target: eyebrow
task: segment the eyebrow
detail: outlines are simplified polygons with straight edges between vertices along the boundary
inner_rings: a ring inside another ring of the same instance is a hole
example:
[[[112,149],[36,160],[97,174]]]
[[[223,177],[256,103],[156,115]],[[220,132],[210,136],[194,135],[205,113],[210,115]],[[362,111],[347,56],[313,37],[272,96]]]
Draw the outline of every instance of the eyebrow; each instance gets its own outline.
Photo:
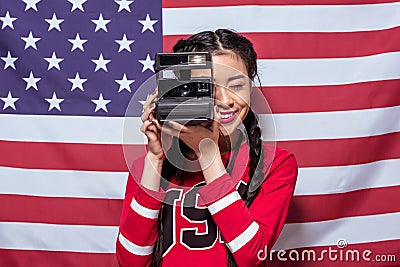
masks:
[[[228,82],[233,80],[245,78],[245,76],[241,74],[234,76],[228,78]]]

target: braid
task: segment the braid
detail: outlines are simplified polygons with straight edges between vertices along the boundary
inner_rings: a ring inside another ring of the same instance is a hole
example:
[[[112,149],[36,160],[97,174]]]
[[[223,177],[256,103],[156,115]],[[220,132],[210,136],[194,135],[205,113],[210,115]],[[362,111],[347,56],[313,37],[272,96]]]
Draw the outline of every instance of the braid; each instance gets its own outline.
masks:
[[[261,136],[261,130],[258,123],[256,116],[252,110],[249,110],[249,113],[244,120],[244,124],[249,137],[249,144],[250,148],[249,153],[250,158],[249,167],[249,175],[250,179],[248,183],[248,188],[246,200],[246,205],[249,207],[253,201],[257,194],[259,190],[259,186],[260,182],[264,179],[263,167],[264,154]]]
[[[152,261],[151,267],[160,267],[162,262],[162,258],[164,237],[163,232],[162,225],[161,221],[162,222],[164,210],[163,205],[160,211],[158,216],[157,233],[157,237],[156,242],[154,247],[154,251]]]
[[[258,124],[258,121],[254,112],[250,109],[248,114],[243,122],[248,136],[249,144],[249,155],[250,159],[249,166],[249,179],[247,192],[245,197],[245,203],[248,208],[253,202],[259,191],[259,186],[254,191],[250,186],[256,181],[263,180],[264,176],[263,171],[262,173],[264,155],[262,145],[261,134],[261,130]],[[228,263],[228,267],[238,267],[235,261],[231,251],[227,248]]]

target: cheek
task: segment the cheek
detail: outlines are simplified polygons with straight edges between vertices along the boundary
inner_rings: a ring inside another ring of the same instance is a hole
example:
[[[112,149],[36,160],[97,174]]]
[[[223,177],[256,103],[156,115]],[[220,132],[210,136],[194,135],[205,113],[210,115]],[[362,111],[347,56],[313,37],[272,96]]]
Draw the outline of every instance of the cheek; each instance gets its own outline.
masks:
[[[236,98],[236,102],[239,107],[244,110],[246,110],[246,114],[248,110],[250,105],[250,94],[247,90],[242,92],[237,93]]]

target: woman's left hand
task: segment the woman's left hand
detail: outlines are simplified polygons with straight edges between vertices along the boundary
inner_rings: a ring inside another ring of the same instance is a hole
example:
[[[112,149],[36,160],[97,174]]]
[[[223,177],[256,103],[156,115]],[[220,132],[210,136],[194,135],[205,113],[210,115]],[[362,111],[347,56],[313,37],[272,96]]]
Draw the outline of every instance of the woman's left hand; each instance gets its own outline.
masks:
[[[179,123],[172,121],[167,121],[167,127],[162,127],[162,131],[167,134],[178,137],[180,139],[193,150],[199,159],[202,155],[219,153],[218,143],[219,135],[219,127],[220,114],[216,106],[214,109],[214,120],[210,123],[204,123],[197,125],[183,125]]]

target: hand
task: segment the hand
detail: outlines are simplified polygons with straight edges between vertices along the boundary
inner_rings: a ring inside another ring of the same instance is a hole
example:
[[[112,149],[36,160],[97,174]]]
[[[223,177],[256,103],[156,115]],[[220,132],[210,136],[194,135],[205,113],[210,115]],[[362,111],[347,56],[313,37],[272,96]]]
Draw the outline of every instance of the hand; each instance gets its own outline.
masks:
[[[172,136],[163,135],[163,139],[161,136],[161,127],[162,127],[159,123],[154,117],[155,104],[153,102],[156,98],[158,93],[157,88],[147,99],[143,106],[144,111],[141,117],[143,123],[140,130],[145,134],[148,140],[148,152],[152,158],[158,160],[162,160],[166,157],[164,151],[167,151],[171,145]]]
[[[171,136],[175,136],[180,139],[193,150],[198,158],[205,154],[210,155],[214,155],[217,153],[219,154],[218,142],[219,136],[219,127],[220,114],[218,111],[218,107],[214,107],[214,119],[210,124],[206,122],[198,125],[183,125],[179,123],[173,121],[169,121],[166,123],[167,127],[163,127],[162,130],[165,133]],[[158,126],[159,130],[162,129]]]
[[[201,166],[204,178],[207,184],[226,173],[224,165],[222,161],[218,144],[219,134],[219,126],[220,114],[217,107],[215,107],[214,114],[214,121],[210,124],[191,125],[185,126],[175,122],[168,122],[168,127],[163,127],[162,131],[172,136],[175,136],[179,138],[185,143],[195,152]]]

